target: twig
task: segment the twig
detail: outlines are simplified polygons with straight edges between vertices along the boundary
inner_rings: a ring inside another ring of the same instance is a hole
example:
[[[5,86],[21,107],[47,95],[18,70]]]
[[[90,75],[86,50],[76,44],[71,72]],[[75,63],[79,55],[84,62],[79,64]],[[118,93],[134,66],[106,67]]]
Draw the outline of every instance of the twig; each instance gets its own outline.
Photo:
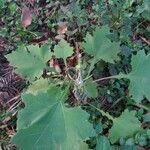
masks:
[[[17,108],[21,103],[21,102],[22,101],[18,100],[6,111],[9,112],[10,112]]]
[[[150,41],[145,38],[141,36],[140,35],[141,40],[149,45],[150,45]]]
[[[7,101],[9,102],[5,103],[8,104],[15,100],[19,99],[20,98],[20,94],[14,97]]]

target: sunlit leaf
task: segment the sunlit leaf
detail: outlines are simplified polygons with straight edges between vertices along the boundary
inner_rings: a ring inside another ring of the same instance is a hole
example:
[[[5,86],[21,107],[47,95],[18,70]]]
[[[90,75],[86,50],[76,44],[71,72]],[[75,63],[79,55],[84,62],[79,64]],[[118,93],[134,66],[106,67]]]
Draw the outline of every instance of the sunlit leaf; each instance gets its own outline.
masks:
[[[39,92],[45,92],[46,93],[50,86],[47,79],[40,78],[42,79],[39,79],[31,84],[28,88],[26,92],[26,93],[30,93],[34,95],[35,95]]]

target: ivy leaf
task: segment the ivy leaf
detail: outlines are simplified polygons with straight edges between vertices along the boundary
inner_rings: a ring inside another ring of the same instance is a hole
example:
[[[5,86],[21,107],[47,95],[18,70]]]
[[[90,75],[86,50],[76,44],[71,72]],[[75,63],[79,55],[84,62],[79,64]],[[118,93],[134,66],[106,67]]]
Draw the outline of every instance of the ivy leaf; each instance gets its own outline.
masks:
[[[59,89],[51,89],[48,94],[40,93],[36,96],[29,94],[23,94],[23,100],[26,106],[19,114],[18,126],[18,130],[17,134],[13,137],[12,142],[16,144],[20,149],[24,150],[31,149],[35,150],[39,149],[50,150],[60,149],[64,150],[69,149],[76,150],[85,147],[85,143],[83,141],[87,139],[90,136],[94,136],[95,132],[91,125],[88,121],[89,115],[84,111],[80,107],[68,108],[63,104],[64,98],[62,95],[64,92],[63,90],[61,93]]]
[[[98,95],[97,86],[96,82],[86,82],[84,86],[87,93],[87,96],[90,98],[96,98]]]
[[[69,43],[67,43],[64,39],[60,39],[62,40],[55,46],[54,51],[54,55],[58,58],[63,58],[63,59],[66,64],[66,58],[72,55],[73,53],[73,49],[74,48],[70,47]]]
[[[7,55],[6,56],[8,60],[9,60],[11,65],[12,65],[16,68],[15,72],[25,77],[29,80],[33,81],[36,77],[38,78],[42,75],[43,71],[43,68],[46,67],[46,63],[50,58],[51,60],[51,55],[52,55],[47,46],[45,45],[40,48],[38,45],[34,46],[32,45],[27,47],[29,51],[29,53],[26,48],[22,46],[23,47],[20,47],[15,51]]]
[[[115,119],[114,118],[113,125],[109,131],[109,135],[108,136],[112,144],[116,142],[122,137],[124,138],[133,136],[135,133],[141,130],[140,125],[141,127],[141,124],[139,120],[135,116],[136,111],[131,111],[125,110],[121,115],[121,116]]]
[[[86,52],[90,55],[94,57],[92,61],[94,61],[94,64],[98,62],[98,61],[102,59],[103,60],[110,63],[114,63],[114,60],[118,60],[120,58],[116,55],[119,53],[119,47],[120,43],[112,42],[107,38],[107,35],[110,34],[109,29],[107,26],[103,26],[102,28],[98,28],[98,26],[93,34],[93,36],[89,34],[87,34],[84,40],[86,41],[82,43],[82,46],[85,51]]]
[[[34,95],[37,95],[38,92],[44,92],[42,93],[46,92],[47,92],[47,91],[50,87],[50,86],[47,79],[40,78],[42,79],[39,79],[31,84],[28,88],[26,92],[26,93],[30,93]]]
[[[101,136],[97,138],[97,141],[96,150],[111,150],[111,148],[110,144],[108,140],[105,136]]]
[[[149,100],[150,100],[150,78],[149,80],[150,74],[150,54],[146,56],[145,52],[144,51],[140,51],[136,54],[138,55],[133,55],[132,58],[131,62],[132,70],[129,74],[126,75],[120,74],[120,77],[118,78],[126,78],[130,80],[129,89],[129,94],[133,96],[132,97],[137,103],[141,102],[144,96]]]

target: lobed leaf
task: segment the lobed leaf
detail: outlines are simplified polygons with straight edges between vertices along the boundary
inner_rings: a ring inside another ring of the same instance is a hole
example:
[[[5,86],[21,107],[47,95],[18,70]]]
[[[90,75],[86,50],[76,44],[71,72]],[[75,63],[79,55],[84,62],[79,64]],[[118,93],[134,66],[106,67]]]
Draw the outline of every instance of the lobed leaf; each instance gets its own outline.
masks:
[[[39,149],[50,150],[60,149],[63,150],[70,149],[75,150],[79,149],[83,149],[87,146],[83,141],[89,137],[95,135],[95,132],[91,125],[88,121],[89,115],[79,107],[72,108],[68,108],[63,104],[64,98],[62,95],[65,92],[55,88],[49,91],[50,94],[40,93],[36,96],[31,94],[24,94],[22,97],[26,107],[19,113],[18,128],[17,134],[13,137],[12,142],[16,144],[20,149],[25,150],[31,149],[35,150]]]
[[[150,100],[150,78],[149,80],[150,74],[150,54],[146,56],[144,51],[139,51],[137,55],[133,55],[131,63],[132,67],[132,71],[127,75],[127,77],[130,81],[129,90],[130,96],[131,94],[133,98],[136,102],[140,102],[143,98],[143,96]]]
[[[118,118],[114,119],[113,124],[113,125],[109,131],[109,135],[108,136],[112,144],[116,142],[121,138],[123,137],[124,138],[133,136],[135,133],[141,130],[141,124],[139,120],[135,116],[136,111],[131,111],[125,110]]]
[[[109,29],[107,26],[102,26],[104,27],[100,28],[97,27],[93,34],[93,36],[89,34],[87,34],[84,40],[86,41],[82,43],[82,46],[85,51],[86,52],[90,55],[94,57],[93,58],[94,63],[96,63],[100,60],[103,60],[110,63],[114,63],[114,60],[118,60],[120,58],[116,55],[119,53],[119,47],[120,43],[116,42],[112,42],[108,39],[107,35],[110,34]]]
[[[62,40],[54,47],[54,55],[58,58],[63,58],[64,62],[66,62],[66,58],[72,55],[73,53],[73,49],[74,48],[70,47],[69,43],[67,43],[64,39],[60,39]]]
[[[37,95],[39,91],[40,92],[44,92],[43,93],[45,92],[46,94],[47,90],[51,87],[50,86],[47,79],[46,79],[40,78],[42,79],[39,79],[33,82],[28,88],[26,92],[26,93],[30,93],[34,95]]]
[[[43,68],[46,67],[46,62],[50,59],[51,59],[52,54],[51,53],[46,45],[45,45],[41,47],[32,45],[27,47],[29,51],[28,53],[27,49],[24,46],[20,47],[15,51],[7,55],[6,56],[6,57],[10,63],[10,64],[16,68],[15,70],[16,72],[24,77],[25,77],[29,80],[33,81],[36,77],[38,78],[42,75],[43,71]]]
[[[150,74],[150,54],[148,55],[145,54],[144,50],[138,52],[137,55],[133,55],[132,58],[131,62],[132,70],[129,74],[126,75],[120,74],[120,77],[118,75],[118,78],[122,78],[126,78],[130,80],[129,89],[129,94],[133,96],[132,97],[137,103],[141,102],[141,101],[144,97],[145,96],[149,101],[150,99],[150,78],[149,80]]]

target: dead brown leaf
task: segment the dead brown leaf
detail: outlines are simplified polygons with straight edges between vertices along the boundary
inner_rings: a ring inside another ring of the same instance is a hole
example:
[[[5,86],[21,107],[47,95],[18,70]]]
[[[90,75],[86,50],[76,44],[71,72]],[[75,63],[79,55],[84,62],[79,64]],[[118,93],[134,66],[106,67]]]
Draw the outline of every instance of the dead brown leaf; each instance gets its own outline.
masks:
[[[21,26],[24,28],[26,28],[31,24],[32,20],[32,15],[31,10],[27,7],[25,7],[23,8],[22,9],[21,22]]]
[[[67,23],[65,22],[61,22],[58,24],[57,33],[60,35],[65,34],[67,31]]]
[[[32,5],[33,5],[35,1],[36,0],[26,0]]]
[[[49,62],[49,66],[55,69],[57,73],[58,71],[60,74],[61,70],[61,69],[57,60],[52,58]]]

